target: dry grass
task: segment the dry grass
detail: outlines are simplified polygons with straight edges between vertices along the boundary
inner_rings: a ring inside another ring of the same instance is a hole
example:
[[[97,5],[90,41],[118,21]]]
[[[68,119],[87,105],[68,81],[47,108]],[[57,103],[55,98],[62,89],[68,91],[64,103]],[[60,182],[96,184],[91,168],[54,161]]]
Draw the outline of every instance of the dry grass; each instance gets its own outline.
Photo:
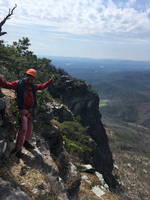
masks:
[[[122,198],[117,195],[110,192],[108,192],[103,196],[103,200],[123,200],[123,198]]]

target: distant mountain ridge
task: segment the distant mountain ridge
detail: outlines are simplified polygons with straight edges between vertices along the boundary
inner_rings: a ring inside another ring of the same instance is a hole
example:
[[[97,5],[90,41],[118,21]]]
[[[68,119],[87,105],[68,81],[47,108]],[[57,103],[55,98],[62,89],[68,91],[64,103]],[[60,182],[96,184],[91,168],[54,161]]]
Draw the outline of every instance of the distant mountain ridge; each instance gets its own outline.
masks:
[[[66,68],[66,70],[68,70],[67,67],[68,67],[68,63],[71,63],[70,67],[75,67],[79,68],[81,67],[77,65],[81,65],[83,67],[88,68],[92,66],[95,67],[95,68],[100,66],[103,65],[107,67],[117,67],[119,70],[120,66],[121,68],[125,68],[124,67],[128,69],[131,68],[131,69],[136,67],[137,68],[144,67],[145,69],[150,68],[150,61],[140,61],[128,60],[110,59],[103,59],[85,58],[81,58],[69,57],[49,56],[48,59],[49,57],[52,61],[52,63],[58,67]]]

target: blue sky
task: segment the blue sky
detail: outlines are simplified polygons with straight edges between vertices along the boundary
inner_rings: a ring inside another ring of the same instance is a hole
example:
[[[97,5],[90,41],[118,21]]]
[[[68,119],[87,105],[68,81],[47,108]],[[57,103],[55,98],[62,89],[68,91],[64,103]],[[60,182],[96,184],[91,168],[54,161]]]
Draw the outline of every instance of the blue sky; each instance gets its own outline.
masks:
[[[52,56],[62,56],[81,57],[102,58],[119,59],[142,60],[150,60],[150,0],[71,0],[0,0],[0,19],[2,20],[8,12],[9,8],[12,8],[16,2],[17,6],[14,12],[14,15],[6,23],[3,27],[3,31],[8,31],[7,35],[0,38],[6,41],[6,43],[10,43],[24,37],[29,37],[32,45],[31,47],[34,52],[39,55]]]

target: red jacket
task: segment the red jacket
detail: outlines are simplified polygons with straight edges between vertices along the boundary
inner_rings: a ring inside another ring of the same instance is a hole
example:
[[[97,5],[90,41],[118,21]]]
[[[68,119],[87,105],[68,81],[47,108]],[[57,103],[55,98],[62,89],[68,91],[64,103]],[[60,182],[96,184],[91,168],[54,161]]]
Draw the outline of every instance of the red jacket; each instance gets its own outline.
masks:
[[[25,88],[29,89],[27,90],[28,91],[24,93],[24,105],[26,108],[30,108],[34,105],[35,101],[34,96],[32,91],[31,86],[27,81],[25,84]],[[7,82],[1,79],[0,80],[0,87],[2,87],[8,89],[12,89],[16,91],[17,90],[18,82],[19,82],[18,80],[10,82]],[[52,82],[53,84],[53,80],[50,80],[46,82],[41,84],[35,84],[35,89],[38,90],[43,90],[47,88]]]

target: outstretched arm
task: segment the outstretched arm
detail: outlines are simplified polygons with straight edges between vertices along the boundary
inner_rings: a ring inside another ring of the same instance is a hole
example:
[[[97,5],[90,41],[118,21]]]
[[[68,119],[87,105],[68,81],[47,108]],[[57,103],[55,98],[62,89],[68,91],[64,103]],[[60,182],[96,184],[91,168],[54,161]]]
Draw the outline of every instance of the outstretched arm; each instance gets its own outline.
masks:
[[[51,78],[50,80],[44,83],[40,84],[36,84],[36,89],[38,90],[42,90],[46,89],[49,85],[53,83],[53,80]]]
[[[1,78],[0,79],[0,87],[8,89],[11,89],[16,90],[17,89],[18,81],[16,81],[8,82],[4,80]]]

